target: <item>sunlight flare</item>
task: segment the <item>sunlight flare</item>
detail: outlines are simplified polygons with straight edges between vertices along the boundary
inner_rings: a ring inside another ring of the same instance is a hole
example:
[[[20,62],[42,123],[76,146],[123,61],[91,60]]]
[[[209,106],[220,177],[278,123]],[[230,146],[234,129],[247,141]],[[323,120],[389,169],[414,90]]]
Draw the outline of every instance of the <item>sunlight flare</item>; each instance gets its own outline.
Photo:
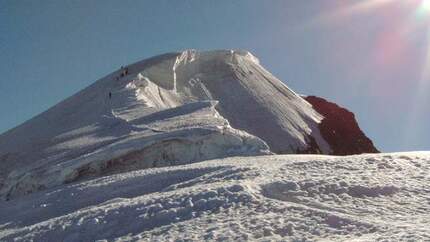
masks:
[[[311,26],[317,24],[326,24],[334,22],[341,21],[343,18],[367,12],[381,7],[396,0],[364,0],[354,4],[348,4],[348,6],[342,7],[336,11],[321,15],[311,21],[308,26]]]
[[[430,0],[422,0],[421,5],[420,7],[421,11],[430,12]]]
[[[430,15],[430,0],[421,0],[417,8],[416,15],[417,13],[418,18],[422,19],[423,18],[428,18]]]

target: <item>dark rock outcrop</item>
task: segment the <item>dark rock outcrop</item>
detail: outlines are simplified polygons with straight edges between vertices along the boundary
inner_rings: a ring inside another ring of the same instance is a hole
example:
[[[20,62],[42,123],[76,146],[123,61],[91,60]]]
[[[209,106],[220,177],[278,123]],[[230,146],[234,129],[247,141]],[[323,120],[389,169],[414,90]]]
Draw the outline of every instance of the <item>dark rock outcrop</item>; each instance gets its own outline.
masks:
[[[379,152],[370,139],[360,129],[353,113],[344,108],[341,107],[336,104],[319,97],[313,96],[304,97],[314,108],[319,113],[324,116],[324,118],[319,125],[320,131],[322,136],[329,144],[332,150],[332,155],[349,155],[365,153],[379,153]]]

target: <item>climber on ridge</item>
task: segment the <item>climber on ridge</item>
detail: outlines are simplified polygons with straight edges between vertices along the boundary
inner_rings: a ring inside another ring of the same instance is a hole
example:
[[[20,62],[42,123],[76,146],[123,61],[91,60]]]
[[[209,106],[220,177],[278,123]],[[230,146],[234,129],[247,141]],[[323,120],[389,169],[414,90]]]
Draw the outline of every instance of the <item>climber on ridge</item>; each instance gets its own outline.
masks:
[[[124,77],[125,76],[124,73],[124,68],[125,67],[121,66],[120,69],[121,70],[120,77]]]
[[[119,76],[123,77],[127,75],[128,75],[128,68],[121,67],[121,75]]]

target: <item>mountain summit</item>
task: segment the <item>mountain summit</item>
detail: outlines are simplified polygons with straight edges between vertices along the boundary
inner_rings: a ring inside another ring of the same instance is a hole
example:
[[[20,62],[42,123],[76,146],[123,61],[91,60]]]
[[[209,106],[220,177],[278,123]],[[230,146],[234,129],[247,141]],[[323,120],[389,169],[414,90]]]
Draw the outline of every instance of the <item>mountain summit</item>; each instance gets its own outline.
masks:
[[[8,199],[20,195],[85,178],[135,169],[175,165],[229,156],[251,156],[278,153],[298,153],[349,154],[348,149],[342,146],[342,152],[335,152],[342,140],[337,139],[334,147],[330,142],[331,125],[320,125],[329,113],[321,113],[308,102],[263,68],[256,57],[247,51],[229,50],[205,51],[186,50],[182,52],[164,54],[123,67],[30,120],[0,136],[0,194]],[[370,149],[350,149],[354,152],[377,152],[370,140]],[[351,147],[355,145],[354,138],[347,140]]]

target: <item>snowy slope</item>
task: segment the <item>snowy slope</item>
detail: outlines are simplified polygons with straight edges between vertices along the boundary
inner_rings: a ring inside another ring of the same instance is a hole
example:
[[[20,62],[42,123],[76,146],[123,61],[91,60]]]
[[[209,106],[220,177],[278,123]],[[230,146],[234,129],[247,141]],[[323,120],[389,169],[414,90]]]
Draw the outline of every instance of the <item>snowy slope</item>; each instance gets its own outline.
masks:
[[[428,187],[430,180],[430,152],[410,153],[363,155],[341,157],[306,155],[280,155],[226,158],[179,166],[132,171],[61,186],[41,191],[10,201],[0,201],[0,241],[166,241],[202,241],[207,240],[232,241],[430,241],[430,191]]]
[[[131,121],[117,121],[101,130],[96,130],[96,135],[106,131],[108,136],[115,132],[124,132],[124,134],[107,138],[107,141],[94,138],[96,143],[94,148],[88,145],[89,141],[81,139],[91,139],[93,134],[83,136],[67,133],[55,138],[66,140],[48,149],[64,150],[65,155],[61,152],[59,158],[56,154],[52,158],[39,160],[41,163],[17,169],[10,173],[2,189],[3,194],[9,199],[15,196],[90,177],[138,169],[182,164],[221,157],[240,155],[258,155],[270,153],[266,144],[261,140],[242,131],[233,129],[228,125],[227,121],[218,115],[215,109],[216,101],[210,102],[197,102],[183,105],[179,107],[162,111]]]
[[[318,124],[322,118],[311,106],[263,68],[250,52],[227,50],[200,52],[188,50],[183,52],[166,54],[138,62],[117,71],[97,81],[92,85],[32,119],[0,136],[0,195],[8,199],[35,191],[90,177],[136,169],[181,164],[235,155],[260,155],[272,152],[293,153],[309,150],[316,143],[318,149],[327,154],[331,149],[320,135]]]

